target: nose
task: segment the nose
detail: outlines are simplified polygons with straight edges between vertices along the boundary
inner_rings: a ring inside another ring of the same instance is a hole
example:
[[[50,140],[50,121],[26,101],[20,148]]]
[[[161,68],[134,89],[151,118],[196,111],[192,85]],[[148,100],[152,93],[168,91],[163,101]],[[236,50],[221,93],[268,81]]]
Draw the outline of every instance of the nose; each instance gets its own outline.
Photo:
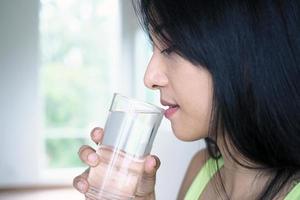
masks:
[[[154,52],[148,64],[144,77],[144,83],[147,88],[152,89],[158,89],[167,85],[168,83],[168,79],[166,75],[166,67],[165,65],[160,58],[161,57]]]

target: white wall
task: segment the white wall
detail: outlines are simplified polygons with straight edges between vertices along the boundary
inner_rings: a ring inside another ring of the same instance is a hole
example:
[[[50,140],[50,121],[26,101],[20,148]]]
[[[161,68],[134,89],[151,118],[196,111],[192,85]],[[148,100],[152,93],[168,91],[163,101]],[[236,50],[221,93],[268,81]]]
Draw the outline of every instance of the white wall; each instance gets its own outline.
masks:
[[[0,128],[0,187],[34,184],[39,184],[38,173],[41,165],[40,152],[42,152],[41,141],[40,117],[39,82],[39,63],[38,24],[39,4],[38,0],[28,0],[24,1],[10,0],[1,0],[0,5]],[[158,200],[175,199],[181,182],[188,163],[190,159],[196,151],[202,148],[203,144],[199,142],[184,143],[177,140],[171,131],[169,122],[164,120],[154,143],[152,152],[160,157],[162,163],[157,175],[157,180],[156,191]],[[120,29],[121,33],[122,49],[122,64],[126,67],[133,67],[134,61],[134,44],[137,27],[130,0],[120,0],[121,4],[121,22],[126,22],[128,26],[122,25]],[[134,75],[131,75],[121,82],[126,82],[134,79]]]
[[[38,113],[38,54],[38,0],[32,0],[21,1],[13,0],[1,0],[0,5],[0,125],[1,129],[0,134],[0,185],[12,183],[20,183],[31,181],[37,176],[38,160],[38,150],[37,141],[39,137],[38,124],[39,124]]]

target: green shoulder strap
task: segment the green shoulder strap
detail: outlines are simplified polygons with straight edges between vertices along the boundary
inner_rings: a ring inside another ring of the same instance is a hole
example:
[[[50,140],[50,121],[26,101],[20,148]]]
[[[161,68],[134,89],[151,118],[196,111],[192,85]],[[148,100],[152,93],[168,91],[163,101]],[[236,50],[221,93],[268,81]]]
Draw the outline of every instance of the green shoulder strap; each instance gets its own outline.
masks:
[[[198,200],[203,191],[205,187],[213,176],[218,170],[216,163],[216,160],[210,158],[204,165],[194,180],[188,191],[185,196],[184,200]],[[224,163],[223,158],[219,158],[218,161],[219,168],[221,168],[222,167]]]
[[[299,200],[300,198],[300,183],[297,184],[297,185],[293,187],[293,188],[284,199],[285,200]]]
[[[198,200],[204,189],[210,180],[218,170],[215,159],[210,158],[201,169],[200,171],[194,180],[188,191],[185,196],[184,200]],[[293,188],[284,199],[285,200],[300,200],[300,182],[295,186]],[[221,157],[218,161],[219,168],[223,167],[224,162],[222,158]]]

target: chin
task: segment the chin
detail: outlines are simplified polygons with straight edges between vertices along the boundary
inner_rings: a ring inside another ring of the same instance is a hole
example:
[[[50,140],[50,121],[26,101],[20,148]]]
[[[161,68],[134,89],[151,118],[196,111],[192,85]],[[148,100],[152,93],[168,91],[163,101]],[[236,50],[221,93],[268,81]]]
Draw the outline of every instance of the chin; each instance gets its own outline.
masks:
[[[172,126],[172,128],[173,132],[177,139],[181,140],[182,141],[193,141],[205,138],[206,136],[207,138],[207,134],[203,134],[203,136],[198,132],[194,132],[190,130],[187,130],[183,128],[175,127]]]

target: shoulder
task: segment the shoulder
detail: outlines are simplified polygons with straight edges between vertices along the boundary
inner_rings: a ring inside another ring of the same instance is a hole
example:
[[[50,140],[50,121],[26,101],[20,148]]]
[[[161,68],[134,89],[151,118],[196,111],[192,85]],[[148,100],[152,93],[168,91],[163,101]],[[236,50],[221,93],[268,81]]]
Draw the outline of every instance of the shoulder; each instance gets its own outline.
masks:
[[[179,191],[177,199],[184,199],[184,197],[186,193],[193,181],[195,177],[198,173],[209,157],[209,155],[207,149],[203,149],[199,151],[192,157],[186,172],[182,183]]]

